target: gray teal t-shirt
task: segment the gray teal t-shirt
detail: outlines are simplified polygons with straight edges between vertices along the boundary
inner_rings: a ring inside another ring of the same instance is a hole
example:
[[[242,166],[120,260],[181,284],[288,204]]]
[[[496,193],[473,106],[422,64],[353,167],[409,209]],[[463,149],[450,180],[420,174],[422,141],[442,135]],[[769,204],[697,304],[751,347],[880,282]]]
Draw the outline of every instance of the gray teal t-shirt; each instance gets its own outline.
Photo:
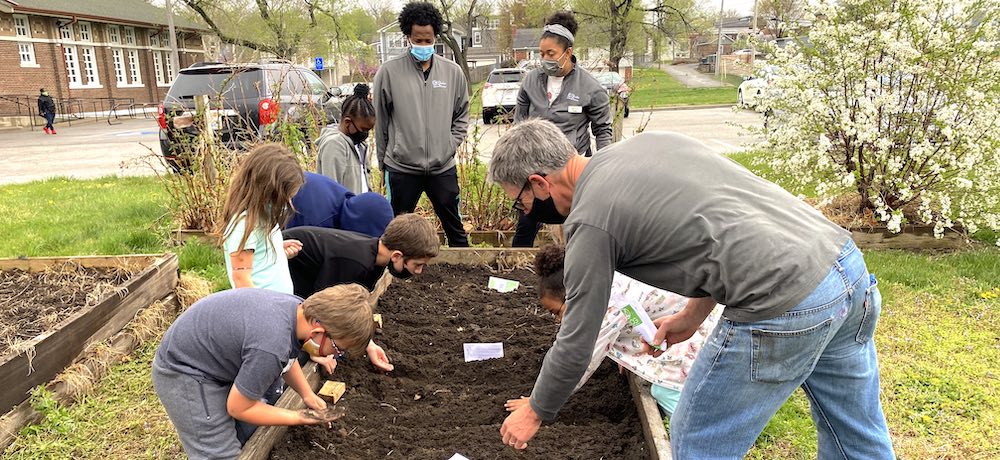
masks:
[[[215,293],[196,302],[173,323],[165,334],[156,353],[157,360],[168,369],[222,385],[234,384],[242,395],[252,400],[258,400],[299,354],[300,344],[295,335],[297,307],[303,300],[296,296],[258,288],[240,288]]]

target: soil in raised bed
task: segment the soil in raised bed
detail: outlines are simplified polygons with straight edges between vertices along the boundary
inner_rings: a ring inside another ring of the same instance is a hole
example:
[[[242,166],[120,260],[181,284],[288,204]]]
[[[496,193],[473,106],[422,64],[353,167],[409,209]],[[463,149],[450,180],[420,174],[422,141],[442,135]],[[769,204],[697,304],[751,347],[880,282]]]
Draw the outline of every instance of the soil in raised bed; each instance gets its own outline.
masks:
[[[0,356],[5,356],[13,349],[50,330],[64,320],[80,310],[95,305],[109,293],[113,292],[132,275],[127,270],[112,268],[87,268],[71,262],[64,262],[42,271],[32,272],[17,269],[0,270]]]
[[[304,458],[372,459],[377,458],[446,459],[457,452],[471,459],[636,459],[648,457],[639,419],[626,380],[609,361],[570,400],[553,423],[544,424],[525,452],[503,445],[498,431],[507,413],[502,406],[506,400],[530,393],[541,362],[558,329],[551,316],[538,306],[534,273],[524,270],[495,274],[481,267],[434,265],[410,281],[394,282],[380,300],[378,309],[384,318],[385,328],[376,339],[387,351],[396,369],[387,375],[376,373],[363,356],[340,363],[331,379],[346,382],[349,389],[337,406],[345,406],[348,414],[330,429],[318,427],[294,427],[273,447],[272,460],[300,460]],[[464,342],[504,342],[504,359],[464,363],[463,348]],[[520,281],[521,287],[512,293],[499,293],[486,288],[490,274]]]

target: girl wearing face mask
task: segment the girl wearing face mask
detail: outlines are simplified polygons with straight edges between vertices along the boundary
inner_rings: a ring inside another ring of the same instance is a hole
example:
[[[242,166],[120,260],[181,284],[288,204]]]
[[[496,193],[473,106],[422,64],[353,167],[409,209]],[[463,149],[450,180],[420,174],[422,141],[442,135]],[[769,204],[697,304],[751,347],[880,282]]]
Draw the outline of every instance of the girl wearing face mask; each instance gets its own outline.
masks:
[[[541,67],[530,72],[524,78],[518,97],[514,118],[514,124],[532,118],[540,118],[553,122],[567,137],[581,155],[589,156],[593,153],[591,135],[596,139],[596,146],[598,150],[612,143],[612,116],[607,90],[587,71],[577,66],[573,48],[578,25],[572,13],[565,11],[555,13],[547,19],[539,44],[541,55]],[[533,219],[522,214],[512,243],[516,247],[532,247],[540,224]]]
[[[354,88],[354,92],[343,101],[339,126],[337,131],[325,131],[318,141],[317,172],[334,180],[355,194],[360,194],[371,191],[369,184],[370,163],[368,153],[367,139],[370,131],[375,125],[375,110],[369,99],[370,89],[366,84],[357,84]]]

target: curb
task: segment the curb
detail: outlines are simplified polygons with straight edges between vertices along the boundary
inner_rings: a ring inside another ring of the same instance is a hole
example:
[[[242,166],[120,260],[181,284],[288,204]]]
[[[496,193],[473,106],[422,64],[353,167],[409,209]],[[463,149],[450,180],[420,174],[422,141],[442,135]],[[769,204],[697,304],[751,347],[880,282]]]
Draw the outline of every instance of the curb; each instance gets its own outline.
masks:
[[[662,107],[644,108],[643,109],[637,108],[632,108],[631,111],[636,113],[641,112],[655,112],[679,110],[715,109],[716,108],[730,108],[736,105],[736,103],[732,103],[730,104],[716,104],[694,105],[683,105]]]

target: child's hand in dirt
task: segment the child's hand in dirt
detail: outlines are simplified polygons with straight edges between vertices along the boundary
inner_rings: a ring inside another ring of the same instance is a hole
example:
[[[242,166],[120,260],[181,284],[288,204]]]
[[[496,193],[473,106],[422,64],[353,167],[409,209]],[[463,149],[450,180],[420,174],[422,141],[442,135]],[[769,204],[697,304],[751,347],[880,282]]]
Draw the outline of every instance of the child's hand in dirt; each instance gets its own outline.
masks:
[[[507,400],[504,405],[505,409],[509,412],[515,411],[521,407],[529,404],[529,397],[523,396],[517,399]]]
[[[308,408],[316,410],[325,410],[328,406],[325,400],[315,393],[311,392],[310,394],[302,397],[303,401]]]
[[[338,407],[334,406],[319,410],[313,409],[306,409],[297,411],[302,425],[326,425],[327,428],[332,428],[332,423],[345,415],[346,411],[343,407]]]
[[[388,372],[392,371],[394,367],[390,362],[384,350],[372,341],[371,340],[366,349],[366,353],[373,365],[383,371]]]
[[[287,259],[293,258],[301,251],[302,247],[301,241],[293,239],[284,240],[283,245],[284,250]]]
[[[327,374],[332,374],[337,366],[337,361],[331,356],[320,357],[318,356],[311,356],[310,360],[316,363],[324,369],[325,369]]]

